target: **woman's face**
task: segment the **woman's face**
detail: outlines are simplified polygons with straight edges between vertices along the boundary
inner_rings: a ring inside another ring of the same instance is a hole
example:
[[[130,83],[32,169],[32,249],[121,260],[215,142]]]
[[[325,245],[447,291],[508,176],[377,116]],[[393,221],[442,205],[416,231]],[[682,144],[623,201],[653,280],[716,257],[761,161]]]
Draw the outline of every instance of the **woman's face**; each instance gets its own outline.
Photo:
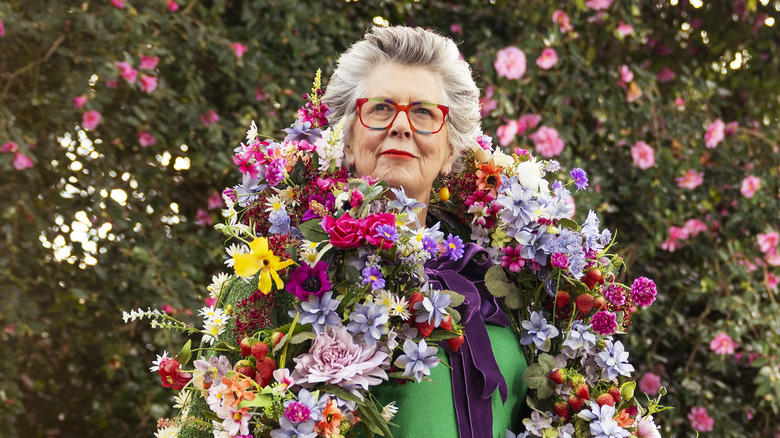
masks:
[[[448,173],[455,157],[449,144],[446,123],[442,130],[434,134],[415,133],[410,125],[406,112],[399,112],[387,130],[374,130],[364,127],[357,115],[352,126],[351,140],[346,150],[347,162],[354,165],[359,176],[367,175],[387,181],[394,188],[403,187],[407,195],[427,204],[434,179],[440,172]],[[443,102],[443,90],[439,75],[421,67],[409,67],[390,63],[378,66],[366,79],[366,91],[363,97],[388,99],[405,106],[411,102],[428,102],[440,104]]]

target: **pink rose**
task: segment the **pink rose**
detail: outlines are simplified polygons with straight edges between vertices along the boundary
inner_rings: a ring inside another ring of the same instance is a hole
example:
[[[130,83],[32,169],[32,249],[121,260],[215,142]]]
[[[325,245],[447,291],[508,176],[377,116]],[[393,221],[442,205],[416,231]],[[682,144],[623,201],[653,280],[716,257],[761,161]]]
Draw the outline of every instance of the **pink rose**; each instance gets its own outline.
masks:
[[[715,119],[708,127],[704,137],[705,139],[705,146],[708,148],[713,148],[717,146],[723,139],[725,135],[725,126],[724,122],[720,119]]]
[[[179,9],[179,5],[176,1],[170,0],[168,2],[168,7],[170,12],[174,12],[178,10]]]
[[[667,82],[673,80],[676,76],[675,72],[667,67],[663,67],[663,69],[656,75],[656,79],[660,82]]]
[[[710,349],[717,354],[724,355],[730,355],[734,354],[737,345],[732,339],[729,335],[724,332],[720,332],[711,340],[710,345]]]
[[[563,150],[565,145],[562,139],[560,139],[558,131],[556,129],[543,125],[534,133],[528,137],[534,142],[536,152],[546,158],[550,158],[559,155]]]
[[[120,9],[124,9],[126,0],[111,0],[112,5]]]
[[[638,383],[640,391],[641,391],[649,395],[656,395],[660,389],[661,385],[661,377],[651,372],[646,372],[643,376]]]
[[[751,175],[743,179],[740,190],[743,196],[749,199],[753,197],[761,185],[761,179],[755,176]]]
[[[655,165],[655,156],[653,148],[643,141],[639,141],[633,145],[631,149],[631,154],[634,164],[641,169],[647,169]]]
[[[139,143],[142,147],[146,147],[154,145],[156,143],[156,139],[153,135],[146,131],[141,131],[139,132],[138,133],[138,139]]]
[[[523,76],[526,70],[526,57],[522,50],[514,46],[510,46],[497,52],[494,66],[499,76],[509,79],[518,79]]]
[[[395,228],[395,215],[390,213],[377,213],[369,216],[363,220],[363,227],[365,230],[365,236],[366,242],[376,247],[383,249],[391,248],[394,244],[394,242],[385,238],[379,237],[376,236],[376,228],[381,225],[388,225]]]
[[[127,62],[115,62],[115,65],[119,71],[120,75],[130,83],[134,83],[137,77],[138,72]]]
[[[170,315],[174,314],[175,313],[175,309],[169,304],[166,304],[162,306],[161,310],[166,313]]]
[[[552,15],[552,21],[559,25],[561,33],[565,33],[569,32],[573,30],[570,20],[568,16],[564,11],[560,10],[555,10]]]
[[[770,272],[766,273],[765,282],[766,287],[770,290],[777,290],[778,286],[779,284],[780,286],[780,280],[777,276]]]
[[[691,427],[695,429],[700,432],[709,432],[713,430],[714,424],[714,419],[708,415],[706,407],[693,407],[690,412],[687,416],[691,424]]]
[[[101,120],[101,113],[95,110],[84,112],[82,120],[82,127],[87,130],[92,130],[96,129]]]
[[[360,221],[352,218],[350,214],[347,213],[337,219],[327,216],[323,219],[323,228],[327,231],[330,236],[330,243],[339,248],[344,249],[356,248],[364,244],[365,238],[365,231]]]
[[[588,8],[595,10],[603,10],[608,8],[611,4],[613,0],[589,0],[585,2],[585,4]]]
[[[551,68],[557,64],[558,60],[556,51],[552,48],[545,48],[542,52],[540,56],[536,61],[537,66],[543,70],[547,70]]]
[[[8,142],[0,147],[0,152],[7,153],[12,153],[17,152],[18,148],[18,145],[14,142]]]
[[[234,42],[230,44],[234,51],[237,58],[241,58],[246,53],[248,49],[247,46],[239,42]]]
[[[146,92],[146,93],[150,93],[156,89],[158,85],[158,78],[155,76],[150,76],[141,74],[140,83],[142,90]]]
[[[624,37],[629,35],[633,33],[633,27],[630,25],[621,21],[619,21],[617,28],[617,32],[620,36]]]
[[[87,100],[87,98],[84,94],[79,96],[74,96],[73,99],[74,106],[77,108],[82,108],[85,104]]]
[[[17,152],[14,154],[13,165],[17,170],[22,170],[33,166],[33,161],[27,156],[20,152]]]
[[[139,69],[144,70],[154,70],[159,62],[159,57],[155,56],[151,56],[141,55],[140,60]]]
[[[694,189],[703,183],[703,172],[696,172],[692,170],[688,170],[683,176],[675,179],[679,187],[684,188],[690,189]]]
[[[506,146],[511,143],[514,139],[516,135],[518,130],[518,126],[517,121],[511,120],[507,124],[499,126],[496,133],[499,139],[499,143],[503,146]]]
[[[757,239],[761,252],[766,254],[775,250],[780,242],[780,234],[776,231],[772,231],[767,233],[761,233],[757,234]]]

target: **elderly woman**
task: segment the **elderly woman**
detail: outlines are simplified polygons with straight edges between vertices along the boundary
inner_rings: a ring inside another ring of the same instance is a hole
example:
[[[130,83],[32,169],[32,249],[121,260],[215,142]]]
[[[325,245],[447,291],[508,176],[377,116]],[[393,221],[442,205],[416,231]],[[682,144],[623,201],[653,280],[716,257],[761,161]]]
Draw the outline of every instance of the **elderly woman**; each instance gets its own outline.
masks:
[[[341,56],[322,100],[333,110],[328,116],[334,123],[346,117],[344,140],[347,164],[359,176],[367,175],[387,181],[394,188],[403,188],[408,196],[427,205],[418,215],[422,223],[426,219],[428,202],[434,181],[438,176],[459,170],[458,157],[473,144],[480,122],[478,92],[467,63],[460,58],[458,49],[452,41],[432,32],[417,28],[397,27],[376,27]],[[447,366],[434,367],[431,377],[435,383],[399,385],[391,381],[372,391],[383,404],[395,401],[399,410],[392,422],[401,428],[394,433],[398,436],[420,436],[433,431],[437,437],[503,437],[506,430],[517,430],[526,389],[521,379],[526,363],[515,337],[508,327],[508,319],[484,287],[484,274],[492,262],[477,245],[470,244],[462,261],[454,263],[442,259],[429,262],[425,267],[432,286],[454,290],[467,296],[466,309],[459,309],[464,316],[466,343],[457,353],[440,348],[439,355]]]

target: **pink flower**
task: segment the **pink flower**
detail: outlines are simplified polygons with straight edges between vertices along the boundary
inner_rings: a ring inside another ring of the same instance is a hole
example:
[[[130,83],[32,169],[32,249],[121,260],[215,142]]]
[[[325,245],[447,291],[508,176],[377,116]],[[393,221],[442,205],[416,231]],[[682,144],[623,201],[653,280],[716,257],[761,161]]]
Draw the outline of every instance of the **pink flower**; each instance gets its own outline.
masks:
[[[633,27],[630,25],[621,21],[619,21],[619,23],[617,27],[617,32],[620,36],[624,37],[629,35],[633,33]]]
[[[458,24],[455,23],[450,26],[450,32],[454,34],[462,35],[463,34],[463,30],[461,26]]]
[[[626,95],[626,101],[630,103],[635,101],[640,98],[643,94],[643,92],[635,82],[631,82],[628,86],[628,89]]]
[[[375,213],[363,219],[362,225],[365,230],[365,236],[366,242],[378,248],[385,249],[391,248],[394,244],[394,241],[381,237],[377,237],[377,228],[381,225],[387,225],[395,228],[396,221],[395,219],[395,215],[390,213]]]
[[[507,124],[498,126],[496,134],[499,138],[499,142],[502,146],[506,146],[511,143],[514,139],[516,135],[518,130],[518,126],[517,121],[511,120]]]
[[[632,70],[626,65],[619,66],[619,70],[621,77],[619,84],[624,87],[633,80],[634,76]]]
[[[705,231],[709,229],[705,223],[698,219],[690,219],[684,224],[683,231],[688,234],[688,238],[692,238]]]
[[[120,75],[130,83],[134,83],[137,77],[137,71],[129,63],[125,62],[115,62],[115,65],[119,71]]]
[[[150,93],[156,89],[158,85],[158,78],[155,76],[150,76],[141,74],[140,83],[142,90],[146,92],[146,93]]]
[[[779,278],[771,272],[766,273],[765,282],[766,287],[770,290],[777,290],[778,286],[779,284],[780,286],[780,278]]]
[[[703,172],[696,172],[693,170],[688,170],[683,176],[675,179],[679,187],[684,188],[690,189],[694,189],[703,183]]]
[[[204,302],[206,306],[211,307],[215,306],[217,302],[217,298],[215,297],[209,297],[211,296],[204,298]]]
[[[168,7],[170,12],[174,12],[178,10],[179,9],[179,5],[176,1],[170,0],[168,2]]]
[[[0,20],[0,37],[4,37],[6,33],[5,30],[4,24],[2,20]]]
[[[82,108],[85,104],[87,100],[87,98],[84,94],[79,96],[74,96],[73,99],[74,106],[77,108]]]
[[[667,67],[666,66],[656,75],[656,79],[660,82],[667,82],[673,80],[676,76],[675,72]]]
[[[213,219],[210,214],[206,210],[202,209],[198,209],[196,213],[196,224],[201,225],[199,226],[213,225]]]
[[[18,149],[18,145],[14,142],[8,142],[0,147],[0,152],[9,153],[13,153],[17,151]]]
[[[684,99],[679,97],[675,98],[675,105],[679,107],[684,107],[686,103]]]
[[[108,81],[105,81],[107,87],[111,88],[115,88],[117,86],[117,82],[116,80],[110,81],[106,80]]]
[[[653,148],[643,141],[639,141],[633,145],[631,149],[631,155],[635,165],[642,169],[647,169],[655,165],[655,156]]]
[[[255,93],[255,97],[257,101],[261,101],[267,99],[269,96],[269,94],[264,92],[263,88],[262,86],[258,86]]]
[[[540,56],[536,61],[537,66],[544,70],[548,70],[557,64],[558,58],[556,51],[552,48],[545,48],[542,52]]]
[[[780,242],[780,234],[776,231],[772,231],[767,233],[761,233],[757,234],[757,239],[760,250],[765,254],[774,251],[777,247]]]
[[[773,250],[773,251],[766,253],[764,257],[767,263],[771,266],[776,267],[780,266],[780,252],[776,249]]]
[[[166,313],[170,315],[174,314],[175,313],[175,309],[169,304],[166,304],[162,306],[161,310]]]
[[[146,131],[139,131],[138,134],[138,139],[139,143],[142,147],[146,147],[154,145],[156,143],[156,139],[153,135]]]
[[[140,59],[139,70],[154,70],[159,62],[159,57],[155,56],[151,56],[141,55]]]
[[[740,190],[743,196],[749,199],[753,197],[761,185],[761,179],[755,176],[751,175],[743,179]]]
[[[725,125],[724,133],[726,136],[730,136],[734,134],[738,128],[740,124],[736,121],[732,121]]]
[[[101,120],[101,113],[95,110],[84,112],[82,120],[82,127],[87,130],[94,130],[99,124]]]
[[[521,245],[514,246],[516,247],[508,246],[500,249],[505,254],[501,256],[500,262],[502,267],[507,268],[512,272],[520,272],[525,262],[521,255]]]
[[[120,9],[124,9],[126,0],[111,0],[112,5]]]
[[[234,51],[237,58],[241,58],[246,53],[248,49],[247,46],[239,42],[234,42],[230,44]]]
[[[207,126],[214,123],[218,122],[220,119],[219,115],[213,110],[209,109],[205,114],[200,115],[200,119],[203,124]]]
[[[526,70],[526,57],[522,50],[514,46],[510,46],[497,52],[494,66],[499,76],[509,79],[518,79],[523,76]]]
[[[322,228],[327,231],[330,236],[330,243],[339,248],[344,249],[356,248],[365,244],[365,230],[360,220],[353,219],[349,213],[346,214],[336,219],[327,215],[322,222]]]
[[[559,155],[563,150],[565,145],[562,139],[560,139],[558,131],[556,129],[543,125],[534,133],[528,137],[534,142],[536,152],[546,158],[550,158]]]
[[[643,376],[638,383],[640,391],[641,391],[649,395],[656,395],[660,389],[661,385],[661,377],[651,372],[646,372]]]
[[[717,354],[724,355],[730,355],[734,354],[737,345],[732,339],[729,335],[724,332],[720,332],[711,340],[710,345],[710,349]]]
[[[14,154],[13,165],[17,170],[22,170],[33,166],[33,161],[27,156],[20,152],[17,152]]]
[[[585,4],[588,8],[595,10],[603,10],[609,7],[611,4],[613,0],[589,0],[585,2]]]
[[[534,114],[524,114],[518,119],[518,123],[522,125],[527,129],[534,129],[538,125],[541,120],[541,116]],[[517,134],[522,135],[522,131]]]
[[[705,139],[705,146],[708,148],[713,148],[717,146],[723,139],[725,135],[725,126],[724,122],[720,119],[715,119],[708,127],[704,137]]]
[[[208,209],[214,209],[221,208],[223,205],[223,201],[221,196],[218,192],[214,191],[210,196],[207,201]]]
[[[552,15],[552,21],[559,25],[561,33],[565,33],[569,32],[573,30],[570,20],[568,16],[564,11],[560,10],[555,10]]]
[[[498,101],[494,99],[491,99],[495,91],[494,87],[491,85],[485,88],[485,93],[484,97],[480,98],[480,111],[482,116],[485,117],[489,115],[493,110],[497,108]]]
[[[704,407],[693,407],[690,412],[687,416],[691,423],[691,427],[701,432],[709,432],[713,430],[714,424],[714,419],[707,414],[707,409]]]

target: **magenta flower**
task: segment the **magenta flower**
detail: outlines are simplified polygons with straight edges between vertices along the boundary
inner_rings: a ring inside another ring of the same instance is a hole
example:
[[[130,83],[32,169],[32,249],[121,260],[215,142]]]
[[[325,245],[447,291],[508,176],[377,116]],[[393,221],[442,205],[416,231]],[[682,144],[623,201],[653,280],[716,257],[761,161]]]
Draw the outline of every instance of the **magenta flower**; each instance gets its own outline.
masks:
[[[767,288],[767,289],[771,290],[776,291],[778,287],[779,284],[780,286],[780,278],[779,278],[771,272],[767,272],[764,282]]]
[[[147,131],[139,131],[138,134],[138,139],[140,146],[145,147],[151,146],[155,144],[156,142],[156,138],[151,134]]]
[[[660,82],[667,82],[673,80],[676,76],[675,72],[667,67],[666,66],[656,75],[656,79]]]
[[[6,33],[5,30],[4,24],[2,20],[0,20],[0,37],[4,37]]]
[[[598,335],[607,336],[614,334],[617,329],[617,318],[614,313],[604,310],[600,310],[594,314],[590,321],[593,329]]]
[[[92,131],[98,126],[102,118],[101,113],[95,110],[84,112],[82,120],[82,126],[84,129]]]
[[[555,10],[552,15],[552,21],[559,25],[561,33],[566,33],[574,30],[571,24],[570,19],[564,11],[560,10]]]
[[[703,183],[703,172],[697,172],[693,170],[688,170],[684,175],[675,179],[678,187],[690,189],[694,189]]]
[[[724,122],[720,119],[715,119],[708,127],[704,137],[705,139],[705,144],[706,148],[714,148],[722,141],[725,136],[725,126]]]
[[[121,76],[125,79],[130,83],[134,83],[137,77],[138,72],[127,62],[115,62],[114,64],[118,70]]]
[[[199,226],[213,225],[214,223],[213,219],[210,214],[206,210],[202,209],[197,209],[196,216],[196,224],[201,225]]]
[[[0,147],[0,152],[7,153],[13,153],[18,151],[18,145],[14,142],[8,142],[6,143]]]
[[[631,149],[631,155],[635,165],[642,169],[647,169],[655,165],[655,156],[653,148],[643,141],[637,141]]]
[[[698,219],[690,219],[683,225],[683,232],[687,234],[688,238],[692,238],[705,231],[709,229],[707,225],[702,221]]]
[[[178,10],[179,9],[179,5],[176,1],[170,0],[168,2],[168,7],[170,12],[174,12]]]
[[[593,10],[603,10],[608,8],[611,4],[613,0],[589,0],[585,2],[585,5],[589,8]]]
[[[141,89],[147,93],[150,93],[156,89],[158,85],[158,78],[154,76],[150,76],[142,74],[140,80]]]
[[[539,57],[536,61],[537,66],[543,70],[547,70],[551,68],[556,65],[558,61],[558,57],[556,51],[552,48],[545,48]]]
[[[255,92],[255,98],[257,101],[261,101],[266,99],[271,96],[270,95],[264,91],[263,87],[259,85]]]
[[[761,185],[761,179],[755,176],[751,175],[743,179],[740,189],[740,191],[744,197],[749,199],[753,197]]]
[[[141,55],[140,58],[139,70],[154,70],[158,63],[159,57],[155,56],[151,56]]]
[[[209,109],[205,114],[201,114],[200,117],[201,122],[206,126],[218,122],[220,119],[219,115],[213,110]]]
[[[14,154],[13,165],[17,170],[22,170],[33,166],[33,161],[27,156],[20,152],[17,152]]]
[[[780,234],[776,231],[773,231],[765,233],[757,233],[757,239],[760,250],[764,253],[769,253],[776,249],[780,240]]]
[[[630,25],[621,21],[619,21],[617,28],[617,32],[620,36],[624,37],[629,35],[633,33],[633,27]]]
[[[661,385],[661,377],[651,372],[646,372],[643,376],[639,381],[638,384],[640,391],[652,396],[657,394],[660,389]]]
[[[553,267],[564,269],[568,269],[570,265],[567,255],[564,253],[555,253],[550,256],[550,261]]]
[[[246,53],[248,49],[247,46],[239,42],[234,42],[230,44],[234,51],[237,58],[241,58]]]
[[[511,143],[514,139],[518,131],[518,126],[517,121],[511,120],[506,124],[498,127],[496,133],[499,139],[499,145],[506,146]]]
[[[499,76],[509,79],[518,79],[523,76],[527,68],[526,61],[526,56],[522,50],[514,46],[510,46],[497,52],[494,66]]]
[[[655,284],[651,279],[644,277],[638,277],[631,286],[630,293],[633,301],[638,307],[643,308],[652,304],[655,300],[657,289]]]
[[[557,130],[543,124],[535,133],[528,137],[534,142],[536,152],[546,158],[551,158],[560,154],[563,150],[565,146],[563,140],[560,138]]]
[[[208,209],[215,209],[220,208],[223,206],[223,202],[222,198],[218,192],[214,191],[209,197],[207,201]]]
[[[120,9],[125,9],[125,4],[126,0],[111,0],[112,5]]]
[[[732,339],[729,335],[724,332],[720,332],[711,340],[710,345],[710,349],[717,354],[724,355],[730,355],[734,354],[736,349],[737,345]]]
[[[607,300],[613,305],[621,307],[625,304],[626,300],[626,296],[623,288],[619,285],[611,282],[604,292],[604,294]]]
[[[508,268],[512,272],[520,272],[524,264],[524,260],[520,254],[521,249],[521,245],[514,246],[516,247],[508,246],[500,249],[505,255],[501,256],[500,262],[503,268]]]
[[[691,424],[691,427],[695,429],[700,432],[709,432],[713,430],[714,424],[714,419],[708,415],[706,407],[693,407],[690,412],[687,416]]]
[[[328,266],[327,262],[319,261],[313,268],[305,263],[291,271],[290,278],[285,286],[286,290],[297,297],[300,301],[308,301],[310,294],[320,298],[326,292],[330,290],[331,286],[327,270]]]
[[[79,96],[74,96],[73,99],[74,106],[77,108],[82,108],[85,104],[87,100],[87,98],[84,94]]]

